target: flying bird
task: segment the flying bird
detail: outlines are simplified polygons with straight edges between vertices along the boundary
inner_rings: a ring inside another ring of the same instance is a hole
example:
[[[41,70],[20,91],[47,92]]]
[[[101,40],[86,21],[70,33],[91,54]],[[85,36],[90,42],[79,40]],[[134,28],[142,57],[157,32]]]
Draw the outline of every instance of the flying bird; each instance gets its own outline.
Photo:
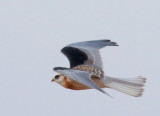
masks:
[[[99,51],[102,48],[106,46],[118,46],[116,42],[113,42],[109,40],[92,40],[94,41],[89,41],[81,42],[70,44],[63,48],[61,51],[68,59],[70,63],[70,68],[60,67],[55,67],[53,70],[60,74],[55,76],[52,80],[52,81],[56,82],[66,88],[74,90],[78,90],[95,89],[110,96],[108,93],[103,90],[103,88],[110,88],[129,95],[136,97],[138,97],[142,95],[144,90],[143,87],[146,81],[147,80],[143,77],[139,76],[134,78],[118,78],[114,77],[106,76],[103,69],[103,65]]]

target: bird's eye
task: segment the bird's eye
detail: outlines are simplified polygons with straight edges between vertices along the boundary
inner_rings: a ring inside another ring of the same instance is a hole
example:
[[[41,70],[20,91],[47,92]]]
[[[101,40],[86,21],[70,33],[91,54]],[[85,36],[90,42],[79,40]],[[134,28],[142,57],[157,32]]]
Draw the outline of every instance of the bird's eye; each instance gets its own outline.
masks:
[[[57,75],[56,74],[55,79],[57,79],[61,76]]]

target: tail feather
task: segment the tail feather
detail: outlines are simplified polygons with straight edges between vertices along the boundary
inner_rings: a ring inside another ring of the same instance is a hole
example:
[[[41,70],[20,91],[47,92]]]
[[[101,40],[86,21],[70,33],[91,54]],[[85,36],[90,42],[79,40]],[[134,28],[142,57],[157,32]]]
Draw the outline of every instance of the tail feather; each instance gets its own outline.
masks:
[[[110,88],[126,94],[136,97],[138,97],[142,95],[144,90],[143,87],[146,81],[146,79],[142,77],[138,76],[140,77],[132,78],[128,78],[130,79],[124,78],[115,78],[107,76],[106,76],[104,80],[105,80],[105,84],[107,88],[108,87]]]

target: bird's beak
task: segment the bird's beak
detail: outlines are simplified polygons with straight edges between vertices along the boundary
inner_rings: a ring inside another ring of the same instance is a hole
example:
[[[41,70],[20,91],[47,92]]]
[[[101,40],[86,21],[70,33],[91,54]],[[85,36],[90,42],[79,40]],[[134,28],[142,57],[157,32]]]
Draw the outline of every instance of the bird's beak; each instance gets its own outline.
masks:
[[[50,81],[53,82],[54,82],[54,78]]]

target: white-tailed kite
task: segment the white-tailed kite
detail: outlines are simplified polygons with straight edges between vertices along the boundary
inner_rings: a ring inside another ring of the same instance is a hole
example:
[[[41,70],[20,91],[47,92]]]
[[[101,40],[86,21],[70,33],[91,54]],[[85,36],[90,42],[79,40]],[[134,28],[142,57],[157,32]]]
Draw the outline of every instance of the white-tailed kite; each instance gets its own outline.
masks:
[[[93,41],[89,41],[74,43],[67,46],[62,49],[61,52],[67,57],[70,62],[70,68],[58,67],[53,68],[55,69],[53,70],[60,74],[55,76],[52,80],[56,82],[66,88],[76,90],[82,90],[94,88],[108,95],[110,95],[101,88],[110,88],[127,94],[136,97],[138,97],[142,95],[144,89],[143,88],[146,79],[140,76],[135,78],[118,78],[107,76],[104,74],[102,62],[101,57],[99,51],[102,48],[106,46],[118,46],[117,43],[113,42],[109,40],[95,40]]]

